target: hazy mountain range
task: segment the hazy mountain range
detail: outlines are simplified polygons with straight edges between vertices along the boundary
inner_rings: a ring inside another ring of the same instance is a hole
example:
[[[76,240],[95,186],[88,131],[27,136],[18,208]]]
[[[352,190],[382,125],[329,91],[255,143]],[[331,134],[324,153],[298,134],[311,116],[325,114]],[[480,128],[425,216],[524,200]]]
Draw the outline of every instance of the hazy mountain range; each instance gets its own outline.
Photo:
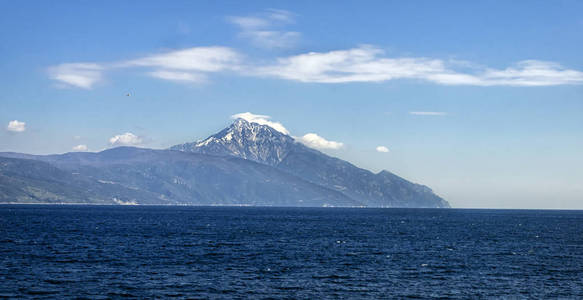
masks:
[[[0,153],[0,203],[61,203],[215,205],[304,206],[423,207],[449,207],[448,202],[434,194],[428,187],[410,182],[387,171],[376,174],[298,143],[295,139],[268,126],[237,119],[232,125],[202,141],[173,146],[168,151],[129,147],[120,147],[96,153],[75,152],[58,155],[31,155],[19,153]]]

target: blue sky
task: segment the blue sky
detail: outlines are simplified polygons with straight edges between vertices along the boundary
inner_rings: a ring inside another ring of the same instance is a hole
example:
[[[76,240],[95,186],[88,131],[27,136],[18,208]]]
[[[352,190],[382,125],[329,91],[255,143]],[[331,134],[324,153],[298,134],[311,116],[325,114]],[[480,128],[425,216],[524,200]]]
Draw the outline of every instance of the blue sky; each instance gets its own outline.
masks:
[[[255,116],[258,120],[280,122],[293,136],[329,154],[376,172],[384,168],[410,180],[428,185],[457,207],[534,208],[583,208],[583,6],[581,1],[293,1],[288,2],[254,1],[174,1],[170,3],[139,1],[0,1],[0,150],[43,154],[73,151],[98,151],[119,145],[160,148],[204,138],[230,124],[232,115],[245,112],[272,117]],[[388,152],[376,151],[382,145]]]

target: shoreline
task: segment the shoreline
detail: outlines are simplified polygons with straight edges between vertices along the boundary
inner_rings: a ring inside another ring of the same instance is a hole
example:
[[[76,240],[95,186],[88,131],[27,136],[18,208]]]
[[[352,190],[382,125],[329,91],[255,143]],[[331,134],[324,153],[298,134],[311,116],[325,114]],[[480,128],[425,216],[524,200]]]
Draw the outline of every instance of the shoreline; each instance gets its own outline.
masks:
[[[583,209],[544,208],[478,208],[456,207],[440,208],[418,207],[373,207],[351,206],[274,206],[252,205],[245,204],[235,205],[211,205],[183,204],[141,204],[91,203],[28,203],[6,202],[0,202],[0,207],[4,206],[15,205],[30,206],[34,205],[45,206],[97,206],[120,207],[203,207],[238,207],[261,208],[307,208],[352,209],[420,209],[443,210],[471,210],[484,211],[489,210],[512,211],[583,211]]]

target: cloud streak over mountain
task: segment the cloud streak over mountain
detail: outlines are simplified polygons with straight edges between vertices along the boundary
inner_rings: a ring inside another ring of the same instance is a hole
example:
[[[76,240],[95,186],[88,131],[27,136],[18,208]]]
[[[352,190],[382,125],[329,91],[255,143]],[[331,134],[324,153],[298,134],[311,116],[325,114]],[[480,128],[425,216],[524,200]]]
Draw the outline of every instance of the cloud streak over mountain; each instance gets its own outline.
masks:
[[[271,117],[266,115],[261,115],[255,114],[248,112],[244,112],[246,113],[241,113],[235,114],[231,116],[231,119],[236,119],[240,118],[252,123],[256,123],[261,125],[265,125],[269,126],[278,131],[284,134],[289,134],[289,132],[281,123],[277,122],[271,121]]]

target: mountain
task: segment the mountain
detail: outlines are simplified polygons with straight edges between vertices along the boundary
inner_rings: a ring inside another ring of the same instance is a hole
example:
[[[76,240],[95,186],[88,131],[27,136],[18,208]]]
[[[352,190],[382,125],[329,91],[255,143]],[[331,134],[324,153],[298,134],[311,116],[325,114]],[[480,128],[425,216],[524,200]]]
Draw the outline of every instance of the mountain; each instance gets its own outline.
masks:
[[[428,187],[410,182],[398,176],[387,171],[383,171],[377,174],[357,167],[345,161],[330,156],[295,141],[293,137],[280,132],[268,126],[249,122],[243,119],[237,119],[233,124],[221,131],[201,141],[173,146],[171,150],[219,156],[233,156],[271,166],[312,183],[337,191],[366,206],[379,207],[449,207],[448,202],[434,194]]]
[[[44,161],[18,158],[0,157],[0,202],[23,203],[66,203],[123,204],[122,199],[139,199],[143,202],[151,201],[152,197],[143,191],[135,190],[119,185],[105,185],[105,181],[97,180],[76,172],[71,172],[57,167]]]
[[[225,155],[233,156],[273,166],[276,166],[287,156],[288,152],[296,147],[304,147],[300,144],[297,144],[291,136],[282,133],[268,126],[255,123],[251,123],[243,119],[238,119],[228,127],[204,140],[196,142],[177,145],[170,148],[172,150],[195,153],[207,154],[224,156]]]
[[[0,202],[33,203],[155,204],[228,205],[288,206],[358,206],[363,205],[340,193],[306,181],[271,167],[235,157],[225,156],[221,157],[164,150],[157,150],[127,147],[121,147],[97,153],[69,153],[61,155],[38,156],[15,153],[0,153]]]
[[[129,147],[119,147],[96,153],[82,153],[78,152],[55,155],[33,155],[18,153],[0,153],[0,203],[68,203],[123,204],[208,205],[299,206],[319,207],[323,206],[362,207],[449,207],[448,203],[425,186],[412,183],[387,171],[376,174],[298,143],[290,136],[267,126],[238,119],[228,127],[202,141],[174,146],[167,150],[159,150]]]

